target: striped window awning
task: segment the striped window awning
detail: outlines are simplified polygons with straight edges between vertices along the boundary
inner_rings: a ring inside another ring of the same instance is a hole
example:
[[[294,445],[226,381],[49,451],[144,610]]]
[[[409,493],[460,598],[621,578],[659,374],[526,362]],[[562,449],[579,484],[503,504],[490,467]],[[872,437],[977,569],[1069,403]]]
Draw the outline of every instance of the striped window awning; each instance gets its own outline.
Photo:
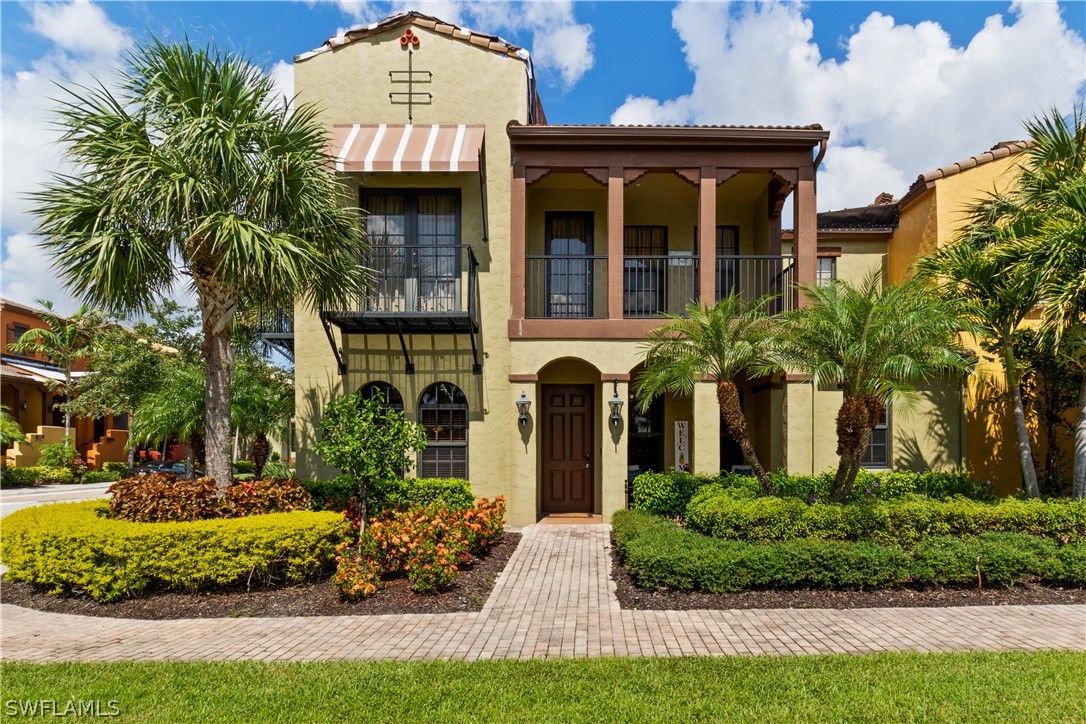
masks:
[[[336,172],[479,172],[481,168],[481,155],[484,139],[484,125],[334,125],[329,145],[329,153],[335,160]]]

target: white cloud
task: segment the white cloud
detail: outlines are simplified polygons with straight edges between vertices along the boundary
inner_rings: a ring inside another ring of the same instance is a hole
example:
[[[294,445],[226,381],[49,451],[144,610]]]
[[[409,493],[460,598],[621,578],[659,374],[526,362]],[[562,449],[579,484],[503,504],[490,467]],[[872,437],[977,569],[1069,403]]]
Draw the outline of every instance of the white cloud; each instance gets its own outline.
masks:
[[[124,29],[112,23],[101,8],[88,2],[73,2],[66,4],[29,4],[27,8],[32,20],[30,30],[53,42],[59,49],[94,56],[114,57],[131,45],[131,38]]]
[[[2,296],[11,300],[32,305],[36,299],[52,300],[60,313],[72,313],[78,306],[64,289],[56,274],[51,268],[51,262],[45,251],[38,246],[39,237],[32,234],[13,234],[4,241],[5,251],[2,266]]]
[[[283,60],[278,60],[269,71],[270,79],[276,90],[275,95],[286,99],[293,106],[292,102],[295,94],[293,64]]]
[[[1066,110],[1081,95],[1086,74],[1086,43],[1064,23],[1056,3],[1013,3],[1008,18],[994,14],[964,47],[957,47],[938,23],[897,24],[890,15],[873,12],[844,40],[846,53],[844,60],[823,59],[813,39],[813,22],[803,15],[803,5],[789,3],[739,4],[684,2],[673,11],[673,25],[683,42],[687,62],[696,77],[691,92],[668,99],[630,97],[612,116],[613,123],[822,124],[833,133],[819,185],[820,209],[867,204],[881,190],[900,195],[919,173],[979,153],[999,141],[1023,136],[1021,121],[1054,105]]]
[[[65,4],[29,4],[25,6],[31,20],[25,31],[43,37],[44,54],[25,68],[12,73],[5,72],[0,79],[0,91],[3,97],[0,181],[2,185],[0,224],[9,236],[4,241],[2,295],[28,303],[39,297],[54,300],[62,311],[71,311],[75,306],[62,287],[45,253],[36,246],[35,225],[28,194],[45,183],[53,172],[65,170],[59,134],[53,125],[55,100],[65,95],[58,85],[91,84],[97,79],[108,85],[113,82],[124,51],[132,46],[132,40],[127,31],[111,22],[99,6],[83,2]]]

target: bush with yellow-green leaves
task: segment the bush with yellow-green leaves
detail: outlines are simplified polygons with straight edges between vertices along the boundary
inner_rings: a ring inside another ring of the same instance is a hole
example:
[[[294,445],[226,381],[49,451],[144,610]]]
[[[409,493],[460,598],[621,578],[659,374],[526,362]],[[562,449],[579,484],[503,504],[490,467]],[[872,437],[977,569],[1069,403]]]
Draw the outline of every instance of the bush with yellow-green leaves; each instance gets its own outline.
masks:
[[[298,582],[317,578],[332,566],[338,545],[349,537],[350,525],[339,513],[306,511],[185,522],[139,523],[107,518],[108,503],[97,501],[42,505],[17,511],[4,518],[0,557],[9,568],[7,579],[34,583],[52,593],[84,593],[99,602],[111,602],[161,588],[189,592],[240,584],[276,582]]]

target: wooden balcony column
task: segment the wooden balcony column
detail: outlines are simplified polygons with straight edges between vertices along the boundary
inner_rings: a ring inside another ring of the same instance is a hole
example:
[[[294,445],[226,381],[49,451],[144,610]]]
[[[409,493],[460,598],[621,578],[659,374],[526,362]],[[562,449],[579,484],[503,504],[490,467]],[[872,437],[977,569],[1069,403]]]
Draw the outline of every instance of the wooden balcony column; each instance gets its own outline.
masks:
[[[795,280],[797,284],[812,284],[816,282],[817,272],[817,228],[815,182],[815,172],[813,167],[808,166],[799,168],[799,177],[794,192],[794,232],[793,253],[796,258]],[[806,299],[800,294],[799,304],[806,304]]]
[[[700,177],[698,185],[698,230],[697,253],[700,258],[698,273],[699,293],[699,300],[702,304],[715,305],[717,291],[715,287],[716,267],[717,183],[717,168],[710,166],[703,166],[700,170]]]
[[[510,299],[511,303],[510,320],[524,320],[525,314],[527,288],[525,276],[526,256],[526,178],[524,164],[514,164],[511,189],[510,230]]]
[[[624,169],[620,166],[612,166],[608,169],[607,184],[607,281],[608,319],[623,319],[624,269]]]

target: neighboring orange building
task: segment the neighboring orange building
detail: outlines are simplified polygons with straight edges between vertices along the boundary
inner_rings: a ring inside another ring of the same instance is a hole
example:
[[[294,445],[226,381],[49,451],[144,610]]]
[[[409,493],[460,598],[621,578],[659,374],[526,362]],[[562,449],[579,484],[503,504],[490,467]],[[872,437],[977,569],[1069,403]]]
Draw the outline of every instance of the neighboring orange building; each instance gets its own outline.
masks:
[[[17,443],[4,451],[5,465],[23,467],[36,463],[40,444],[61,443],[64,435],[64,415],[58,406],[63,400],[63,395],[55,394],[49,387],[49,382],[64,379],[64,372],[41,355],[14,353],[9,346],[31,329],[48,327],[33,307],[0,298],[0,326],[3,330],[3,347],[0,353],[0,402],[7,407],[30,439],[28,443]],[[128,434],[126,416],[108,416],[101,418],[72,418],[72,430],[75,446],[93,468],[99,468],[102,462],[125,459]],[[75,367],[75,376],[84,374],[85,362],[79,361]]]

